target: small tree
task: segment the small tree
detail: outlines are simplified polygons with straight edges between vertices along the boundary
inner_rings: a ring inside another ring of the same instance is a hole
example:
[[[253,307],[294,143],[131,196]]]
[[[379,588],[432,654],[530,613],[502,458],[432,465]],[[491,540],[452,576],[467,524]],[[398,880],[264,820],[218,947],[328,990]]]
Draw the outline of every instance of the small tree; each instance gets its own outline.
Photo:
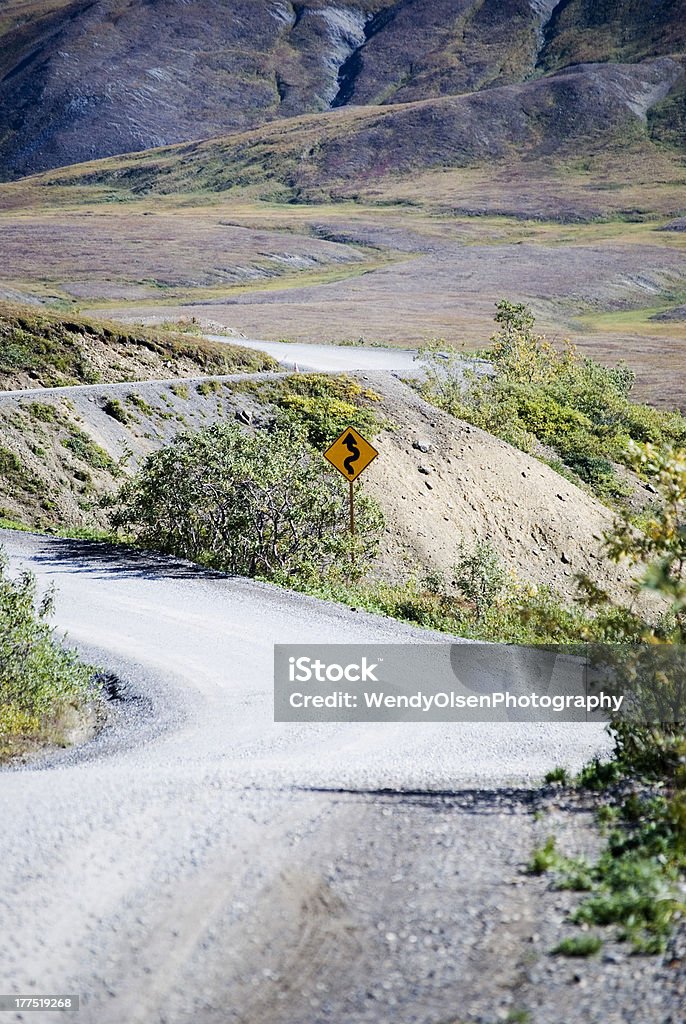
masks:
[[[487,612],[502,590],[506,581],[506,573],[497,553],[488,541],[479,541],[471,552],[462,547],[460,557],[453,570],[455,584],[462,594],[474,604],[477,620],[481,620]]]

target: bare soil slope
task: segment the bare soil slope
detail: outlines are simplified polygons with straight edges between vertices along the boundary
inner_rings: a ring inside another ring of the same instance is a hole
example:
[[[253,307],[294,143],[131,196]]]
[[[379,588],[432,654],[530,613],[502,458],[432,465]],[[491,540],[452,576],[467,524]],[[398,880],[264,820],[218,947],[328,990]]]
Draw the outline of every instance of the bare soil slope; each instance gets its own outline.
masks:
[[[542,463],[489,434],[430,406],[405,384],[387,379],[370,381],[383,396],[382,410],[400,429],[384,433],[377,443],[381,455],[366,473],[365,484],[381,504],[388,521],[381,562],[386,575],[413,573],[420,567],[450,574],[463,543],[470,549],[477,540],[489,539],[520,580],[550,585],[569,599],[576,593],[575,574],[585,572],[618,600],[629,601],[631,577],[625,567],[610,565],[600,554],[602,535],[612,524],[613,514],[605,506]]]

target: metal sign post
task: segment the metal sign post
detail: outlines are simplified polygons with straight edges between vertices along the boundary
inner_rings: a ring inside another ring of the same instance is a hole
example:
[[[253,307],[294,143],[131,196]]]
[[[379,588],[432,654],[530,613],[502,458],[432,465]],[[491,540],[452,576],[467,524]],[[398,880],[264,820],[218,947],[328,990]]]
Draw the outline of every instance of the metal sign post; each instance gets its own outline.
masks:
[[[354,501],[354,482],[379,454],[377,450],[354,428],[349,427],[337,438],[323,455],[349,482],[349,491],[350,511],[349,526],[351,537],[355,536],[356,531]]]
[[[354,483],[351,479],[349,483],[350,516],[350,533],[354,538],[355,532],[355,522],[354,499]]]

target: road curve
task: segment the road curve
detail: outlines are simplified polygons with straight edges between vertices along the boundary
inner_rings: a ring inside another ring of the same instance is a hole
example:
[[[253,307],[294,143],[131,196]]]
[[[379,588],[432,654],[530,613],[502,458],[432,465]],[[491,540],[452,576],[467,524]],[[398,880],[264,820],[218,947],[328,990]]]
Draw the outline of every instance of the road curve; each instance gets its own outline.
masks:
[[[261,340],[207,334],[208,339],[218,342],[227,342],[269,354],[285,368],[311,372],[348,372],[383,371],[395,373],[404,377],[417,376],[421,369],[416,360],[417,350],[385,347],[310,344],[291,342],[273,342]]]
[[[275,642],[430,641],[436,637],[391,621],[246,580],[215,575],[176,561],[93,544],[1,531],[0,537],[13,569],[31,568],[42,586],[57,585],[56,624],[77,647],[126,679],[147,699],[140,714],[94,743],[35,767],[0,772],[0,903],[6,923],[0,936],[1,989],[6,992],[76,992],[82,995],[81,1024],[140,1024],[230,1021],[303,1024],[317,1000],[318,982],[307,966],[318,960],[336,1010],[320,1018],[339,1022],[387,1020],[392,1005],[413,1008],[409,1021],[444,1021],[450,978],[423,967],[426,950],[409,948],[392,985],[380,978],[373,1008],[339,961],[350,942],[349,915],[372,914],[369,891],[391,883],[376,871],[434,833],[423,825],[403,839],[407,813],[393,830],[372,790],[489,790],[508,782],[526,785],[555,763],[577,766],[605,744],[599,727],[535,725],[285,725],[272,722],[272,647]],[[428,876],[429,921],[442,901],[434,846],[413,853],[412,870]],[[357,880],[343,926],[329,884],[348,854]],[[373,975],[378,920],[365,920],[370,937],[344,955]],[[409,913],[396,888],[385,895],[386,918]],[[298,986],[283,981],[285,963],[304,976]],[[486,826],[477,823],[478,841],[492,845]],[[354,837],[367,851],[349,853]]]

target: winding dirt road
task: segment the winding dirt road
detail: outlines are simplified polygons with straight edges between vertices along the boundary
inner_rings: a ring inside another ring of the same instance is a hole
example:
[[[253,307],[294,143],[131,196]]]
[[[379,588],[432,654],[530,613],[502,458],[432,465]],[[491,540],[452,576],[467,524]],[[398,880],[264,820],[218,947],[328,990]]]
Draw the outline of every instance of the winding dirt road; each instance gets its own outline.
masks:
[[[92,1024],[212,1022],[443,1021],[458,1019],[460,1004],[508,1006],[518,985],[516,948],[536,915],[511,882],[530,852],[533,826],[526,786],[556,762],[577,766],[605,743],[599,727],[562,725],[285,725],[272,722],[272,647],[275,642],[434,641],[436,637],[400,624],[249,581],[213,575],[179,562],[88,543],[3,532],[0,538],[14,569],[30,567],[42,585],[57,584],[57,624],[84,653],[131,683],[116,723],[96,741],[32,767],[4,772],[1,781],[2,985],[4,992],[76,992],[83,998],[78,1020]],[[511,928],[497,923],[515,898],[521,911]],[[485,985],[480,972],[492,959],[497,983]],[[505,784],[525,787],[508,795]]]

